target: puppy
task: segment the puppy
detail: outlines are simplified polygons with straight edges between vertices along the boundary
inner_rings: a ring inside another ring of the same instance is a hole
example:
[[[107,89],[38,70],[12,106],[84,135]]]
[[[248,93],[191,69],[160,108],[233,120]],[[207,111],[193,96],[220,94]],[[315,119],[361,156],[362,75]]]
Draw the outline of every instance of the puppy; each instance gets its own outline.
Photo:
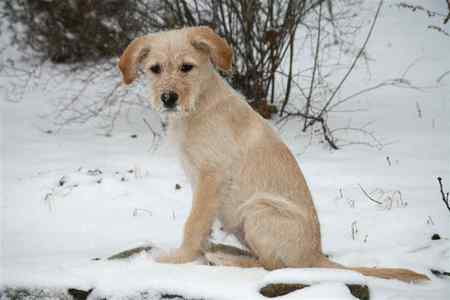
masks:
[[[159,258],[159,262],[176,263],[187,263],[203,255],[212,263],[231,266],[252,267],[263,267],[269,270],[290,267],[303,267],[344,268],[354,270],[366,275],[384,278],[395,278],[406,282],[428,280],[427,276],[404,269],[372,268],[347,268],[329,260],[322,252],[319,222],[309,189],[295,158],[277,134],[247,103],[243,97],[232,89],[215,69],[227,72],[231,71],[233,54],[228,43],[208,27],[191,27],[136,38],[126,49],[120,59],[119,65],[125,85],[132,83],[137,76],[137,67],[142,66],[149,78],[152,96],[150,100],[154,110],[169,113],[169,133],[176,142],[181,162],[194,190],[192,210],[185,225],[182,245],[173,253]],[[206,247],[212,224],[215,218],[219,219],[225,231],[234,234],[249,250],[252,255],[235,255],[219,251],[209,252]]]

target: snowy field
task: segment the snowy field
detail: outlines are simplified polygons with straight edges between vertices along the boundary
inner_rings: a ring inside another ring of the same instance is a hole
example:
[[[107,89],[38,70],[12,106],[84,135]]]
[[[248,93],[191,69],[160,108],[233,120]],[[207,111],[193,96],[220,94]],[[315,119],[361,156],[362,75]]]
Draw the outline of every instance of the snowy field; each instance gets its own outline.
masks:
[[[384,79],[398,77],[414,62],[406,77],[417,86],[428,87],[421,90],[390,88],[379,89],[356,100],[357,105],[366,109],[334,120],[336,127],[343,126],[350,120],[356,125],[373,121],[371,129],[385,145],[382,149],[360,145],[349,145],[338,151],[331,151],[323,144],[309,141],[309,136],[300,134],[300,124],[293,120],[281,129],[280,133],[297,158],[310,186],[321,221],[324,251],[340,263],[351,266],[405,267],[427,274],[432,282],[416,285],[321,270],[295,270],[268,272],[262,269],[244,269],[202,265],[198,262],[182,265],[156,264],[151,257],[157,253],[140,254],[125,260],[110,261],[104,259],[123,250],[144,245],[155,245],[159,252],[177,247],[181,241],[182,228],[190,209],[192,192],[170,145],[163,143],[155,153],[152,147],[152,136],[141,116],[120,120],[110,136],[105,136],[94,121],[81,126],[69,126],[57,132],[51,120],[42,117],[53,107],[52,89],[27,89],[22,101],[17,103],[6,101],[6,86],[11,78],[0,77],[1,142],[0,179],[1,202],[0,225],[0,288],[8,287],[45,288],[50,296],[58,297],[60,291],[68,288],[93,289],[92,297],[159,299],[161,294],[207,299],[266,299],[257,292],[264,284],[281,280],[304,283],[315,283],[312,287],[294,292],[279,299],[354,299],[342,282],[342,278],[368,283],[373,300],[404,299],[450,299],[450,277],[432,275],[430,269],[450,272],[450,213],[443,203],[436,178],[441,175],[446,190],[450,189],[450,75],[438,81],[439,76],[450,69],[450,38],[427,28],[429,19],[392,6],[397,1],[387,1],[368,48],[371,58],[370,78],[364,70],[353,74],[344,92],[372,85]],[[216,241],[233,242],[232,237],[223,235],[217,228],[213,236]],[[429,1],[434,8],[445,11],[445,1]],[[363,193],[362,188],[381,204],[374,203]],[[439,234],[440,240],[431,240],[432,234]]]

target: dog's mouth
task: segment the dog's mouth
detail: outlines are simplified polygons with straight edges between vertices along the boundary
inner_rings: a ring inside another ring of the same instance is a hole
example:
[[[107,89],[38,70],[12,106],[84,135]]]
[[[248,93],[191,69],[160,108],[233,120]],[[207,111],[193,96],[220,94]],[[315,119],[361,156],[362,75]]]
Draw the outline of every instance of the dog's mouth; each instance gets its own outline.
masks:
[[[181,108],[179,104],[172,106],[169,107],[165,105],[158,99],[154,100],[152,100],[152,109],[161,114],[170,114],[179,113],[181,110]]]
[[[163,106],[160,111],[160,112],[164,114],[168,114],[179,113],[181,110],[180,111],[179,106],[171,107],[165,107]]]
[[[182,105],[177,105],[173,107],[167,107],[163,105],[161,105],[158,110],[160,111],[158,112],[164,115],[171,115],[175,114],[184,115],[191,113],[194,111],[194,107],[186,107]]]

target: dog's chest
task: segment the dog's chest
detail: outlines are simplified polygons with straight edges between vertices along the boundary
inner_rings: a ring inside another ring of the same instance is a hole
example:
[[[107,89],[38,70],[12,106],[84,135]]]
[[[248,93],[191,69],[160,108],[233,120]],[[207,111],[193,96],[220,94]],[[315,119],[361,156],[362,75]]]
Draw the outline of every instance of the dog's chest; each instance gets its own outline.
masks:
[[[193,188],[195,187],[197,174],[196,169],[191,158],[186,151],[186,145],[188,141],[185,127],[182,120],[178,119],[172,119],[169,124],[168,133],[168,138],[172,146],[176,152],[177,156],[185,174],[188,178]]]
[[[212,122],[209,118],[199,118],[195,119],[181,119],[172,125],[169,133],[173,141],[176,145],[181,159],[185,167],[189,169],[213,169],[217,170],[225,168],[230,164],[234,157],[233,144],[235,143],[231,135],[228,127],[218,122]]]
[[[219,210],[217,215],[223,226],[226,231],[233,231],[239,223],[237,213],[237,208],[240,204],[239,189],[233,177],[238,173],[239,163],[239,158],[233,149],[233,141],[225,127],[215,123],[215,127],[203,126],[197,123],[193,126],[178,119],[178,123],[173,123],[169,130],[169,134],[173,142],[177,149],[179,159],[186,176],[189,178],[193,191],[197,185],[197,180],[201,171],[210,168],[219,173],[220,178],[220,182],[216,196],[219,203]]]

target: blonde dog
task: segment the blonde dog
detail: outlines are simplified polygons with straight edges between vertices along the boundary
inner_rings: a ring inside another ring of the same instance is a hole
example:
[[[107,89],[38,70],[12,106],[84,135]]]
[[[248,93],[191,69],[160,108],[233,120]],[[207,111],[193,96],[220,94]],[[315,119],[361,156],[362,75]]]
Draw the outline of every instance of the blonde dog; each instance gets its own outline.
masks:
[[[176,142],[183,167],[191,182],[194,191],[192,210],[185,225],[182,246],[173,253],[159,258],[159,262],[184,263],[192,261],[201,256],[215,264],[246,267],[263,267],[269,270],[288,267],[315,267],[352,269],[366,275],[387,278],[394,278],[409,282],[427,280],[427,276],[404,269],[376,268],[348,268],[331,261],[322,253],[320,226],[309,189],[296,160],[286,145],[264,119],[254,112],[242,96],[233,90],[214,68],[229,72],[232,65],[233,53],[227,42],[208,27],[194,27],[158,33],[137,38],[126,49],[120,59],[119,65],[125,85],[135,80],[140,65],[148,75],[152,91],[151,104],[155,110],[167,112],[169,119],[169,133]],[[208,252],[207,246],[212,224],[215,218],[219,219],[225,231],[234,234],[249,250],[251,255],[234,255],[223,252]]]

